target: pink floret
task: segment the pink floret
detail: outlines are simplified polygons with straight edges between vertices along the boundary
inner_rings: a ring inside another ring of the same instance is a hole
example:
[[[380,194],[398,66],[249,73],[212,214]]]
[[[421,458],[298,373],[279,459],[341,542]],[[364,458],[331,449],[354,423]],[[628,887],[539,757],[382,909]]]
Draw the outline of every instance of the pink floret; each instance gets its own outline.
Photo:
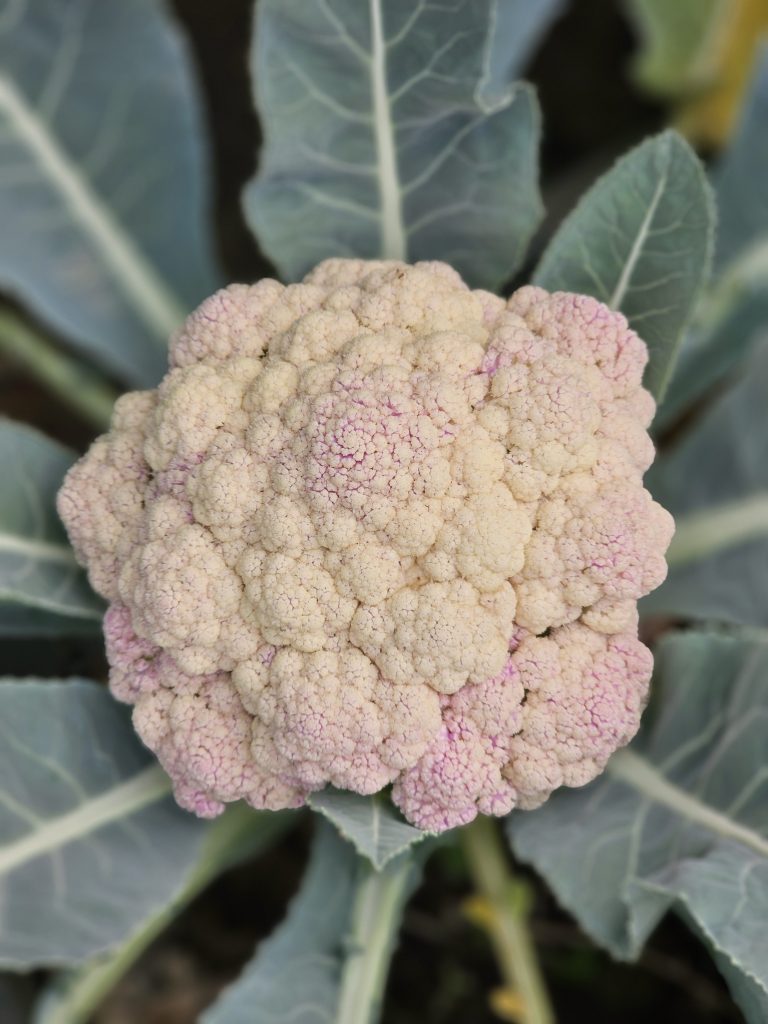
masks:
[[[57,498],[60,515],[93,586],[110,605],[103,622],[112,694],[133,707],[135,729],[169,775],[178,804],[201,817],[213,817],[235,800],[263,810],[297,807],[328,784],[367,796],[392,785],[392,797],[411,823],[437,833],[485,815],[538,806],[559,786],[588,783],[638,728],[651,674],[652,656],[637,639],[636,601],[662,581],[673,523],[641,485],[655,452],[647,433],[655,401],[641,386],[647,349],[622,315],[590,297],[524,286],[507,300],[469,287],[444,263],[332,259],[320,264],[299,284],[230,285],[202,302],[170,340],[170,372],[156,390],[126,394],[116,403],[111,429],[71,468]]]

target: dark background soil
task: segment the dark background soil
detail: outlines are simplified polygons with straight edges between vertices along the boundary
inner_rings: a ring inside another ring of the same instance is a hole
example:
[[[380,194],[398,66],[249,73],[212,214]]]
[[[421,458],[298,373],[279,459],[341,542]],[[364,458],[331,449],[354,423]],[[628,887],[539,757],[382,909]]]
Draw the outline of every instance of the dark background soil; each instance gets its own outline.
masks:
[[[571,0],[567,13],[555,26],[530,66],[527,77],[537,85],[543,110],[545,131],[542,160],[547,219],[534,244],[532,259],[581,192],[626,148],[664,124],[666,111],[645,101],[630,84],[627,68],[634,42],[617,0]],[[276,848],[256,862],[229,873],[198,899],[146,953],[97,1014],[96,1024],[191,1024],[222,985],[235,976],[258,942],[278,922],[303,870],[310,827],[307,819]],[[647,1024],[726,1024],[740,1020],[704,948],[673,918],[662,924],[638,966],[617,965],[595,948],[538,883],[533,927],[561,1024]],[[425,883],[408,908],[388,987],[383,1024],[492,1024],[487,994],[500,983],[486,938],[469,923],[461,907],[470,889],[458,854],[444,849],[429,862]],[[215,212],[220,252],[230,280],[253,280],[271,271],[246,229],[240,211],[240,189],[254,171],[260,135],[251,103],[246,63],[252,0],[174,0],[173,6],[188,32],[201,78],[214,152]],[[89,443],[92,431],[15,367],[0,363],[0,412],[29,423],[81,450]],[[1,673],[104,677],[100,640],[45,644],[9,643],[3,649]],[[0,1020],[5,1024],[27,1021],[25,1007],[42,978],[0,982]]]

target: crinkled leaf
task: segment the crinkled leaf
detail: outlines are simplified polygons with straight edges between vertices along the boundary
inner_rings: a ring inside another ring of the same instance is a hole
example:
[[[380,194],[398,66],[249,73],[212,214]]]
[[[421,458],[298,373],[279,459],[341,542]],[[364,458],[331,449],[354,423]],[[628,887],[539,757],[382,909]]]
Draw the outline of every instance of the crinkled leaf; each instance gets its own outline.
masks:
[[[256,29],[251,64],[265,141],[259,173],[245,191],[246,215],[261,245],[287,280],[299,279],[317,262],[330,256],[446,260],[474,286],[497,287],[518,267],[542,212],[537,183],[539,114],[531,87],[513,84],[524,48],[560,7],[549,0],[535,5],[514,0],[457,0],[448,7],[419,0],[317,0],[260,0],[256,9]]]
[[[711,255],[714,215],[710,192],[700,162],[686,142],[672,131],[647,140],[624,157],[588,191],[554,236],[535,272],[533,282],[549,290],[563,290],[593,295],[613,308],[621,310],[649,347],[650,359],[644,382],[657,398],[662,395],[672,372],[680,339],[707,274]]]
[[[114,946],[177,894],[197,856],[206,830],[205,824],[179,809],[169,796],[170,782],[135,736],[128,711],[116,703],[104,687],[82,680],[55,682],[1,680],[0,691],[0,964],[17,969],[40,965],[69,966]]]
[[[165,365],[165,341],[184,314],[216,286],[211,240],[205,221],[205,176],[200,109],[186,47],[163,4],[150,0],[121,0],[116,4],[87,0],[21,0],[3,6],[0,25],[0,284],[15,292],[75,345],[132,384],[155,384]]]
[[[323,791],[312,795],[309,800],[310,806],[330,820],[344,837],[352,843],[360,855],[370,860],[377,870],[382,869],[389,861],[426,837],[427,833],[406,823],[389,800],[376,795],[368,797],[330,787]]]
[[[251,1024],[257,1007],[259,1021],[299,1024],[336,1024],[341,1020],[362,1024],[374,1024],[378,1017],[381,983],[386,973],[403,906],[419,876],[418,865],[407,855],[397,858],[379,873],[357,857],[352,846],[340,837],[334,826],[319,820],[307,873],[283,923],[270,938],[263,942],[241,976],[201,1019],[201,1024]]]
[[[620,958],[635,958],[666,910],[674,907],[690,918],[720,959],[726,958],[754,995],[764,1002],[768,992],[768,776],[768,641],[762,636],[691,633],[672,636],[663,641],[657,658],[656,687],[662,695],[648,729],[630,751],[616,754],[603,777],[582,790],[562,790],[537,811],[513,813],[508,820],[509,834],[517,856],[539,869],[559,899],[593,938]],[[737,998],[742,986],[731,982]]]
[[[731,12],[727,0],[641,0],[624,0],[627,10],[641,37],[641,48],[634,63],[634,74],[643,86],[656,94],[674,97],[709,84],[717,70],[722,40],[723,19]]]
[[[0,420],[0,601],[0,636],[17,627],[29,635],[37,626],[49,634],[58,621],[56,632],[82,631],[84,625],[97,626],[103,614],[103,604],[88,586],[84,573],[77,563],[55,510],[55,495],[75,455],[32,429],[6,420]]]
[[[654,465],[645,482],[657,500],[671,511],[677,520],[677,532],[669,552],[670,572],[667,581],[640,604],[643,610],[732,623],[768,625],[768,416],[765,409],[768,390],[768,343],[756,351],[742,380],[715,404],[696,427]]]

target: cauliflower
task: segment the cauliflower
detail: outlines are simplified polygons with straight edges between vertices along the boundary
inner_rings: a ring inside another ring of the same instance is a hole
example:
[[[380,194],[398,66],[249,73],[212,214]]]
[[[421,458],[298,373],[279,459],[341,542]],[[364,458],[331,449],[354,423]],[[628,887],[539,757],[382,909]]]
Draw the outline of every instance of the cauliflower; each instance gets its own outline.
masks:
[[[587,783],[637,730],[651,671],[651,654],[637,639],[636,600],[662,582],[673,520],[641,486],[654,452],[646,432],[655,404],[640,384],[647,350],[622,316],[589,297],[524,287],[507,300],[468,288],[448,265],[331,259],[319,265],[302,283],[285,286],[271,280],[225,288],[201,304],[171,341],[169,373],[155,391],[127,394],[116,405],[111,430],[70,470],[59,496],[58,509],[95,589],[111,603],[104,624],[113,694],[134,706],[135,728],[169,773],[179,804],[204,817],[219,813],[226,802],[242,799],[257,808],[291,808],[328,783],[366,795],[392,785],[392,797],[411,823],[434,832],[469,822],[478,812],[497,815],[541,804],[557,786]]]

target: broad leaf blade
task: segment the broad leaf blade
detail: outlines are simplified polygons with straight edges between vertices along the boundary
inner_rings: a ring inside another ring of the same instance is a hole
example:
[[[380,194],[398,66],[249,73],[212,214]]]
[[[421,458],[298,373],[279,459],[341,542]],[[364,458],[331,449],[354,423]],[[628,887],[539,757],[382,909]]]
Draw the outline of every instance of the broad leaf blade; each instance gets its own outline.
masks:
[[[82,631],[83,625],[97,626],[103,614],[103,604],[88,586],[84,573],[77,563],[55,511],[55,495],[67,470],[74,460],[75,455],[32,429],[0,419],[0,614],[0,635],[19,624],[26,633],[33,632],[36,624],[51,633],[54,622],[49,615],[54,614],[59,622],[58,632],[67,632],[70,624],[76,631]]]
[[[169,796],[170,783],[134,735],[129,715],[101,686],[81,680],[54,682],[4,680],[0,682],[0,930],[0,965],[18,969],[39,965],[70,966],[115,945],[172,898],[183,884],[185,872],[194,864],[206,829],[203,823],[178,809]]]
[[[471,285],[493,288],[501,284],[519,265],[542,212],[537,183],[539,114],[531,88],[511,84],[520,58],[520,42],[551,17],[558,5],[537,3],[538,18],[516,0],[458,0],[449,8],[403,0],[325,0],[311,5],[298,0],[260,0],[251,68],[265,139],[260,172],[245,192],[246,215],[262,246],[286,279],[299,279],[317,262],[330,256],[446,260],[459,270]]]
[[[671,131],[644,142],[623,158],[589,190],[555,235],[534,274],[534,282],[550,291],[561,290],[589,294],[622,312],[648,345],[650,357],[644,383],[658,399],[663,394],[673,369],[681,337],[708,271],[711,255],[714,216],[710,192],[700,162],[686,142]]]
[[[740,126],[713,175],[718,214],[717,244],[715,250],[715,271],[719,277],[700,305],[695,322],[682,347],[678,366],[656,421],[663,427],[671,423],[697,398],[745,358],[768,320],[768,197],[765,186],[768,175],[768,51],[764,48],[756,69]]]
[[[202,889],[228,868],[257,856],[267,849],[283,835],[292,818],[292,812],[257,812],[243,803],[232,805],[214,822],[208,825],[198,858],[185,877],[183,887],[172,900],[146,919],[124,942],[107,956],[101,955],[72,971],[60,972],[51,979],[37,1001],[34,1024],[87,1024],[105,996],[126,973],[151,943]]]
[[[620,958],[635,958],[665,911],[673,906],[690,918],[719,958],[726,958],[756,999],[764,1001],[768,993],[768,781],[764,768],[768,754],[768,645],[764,637],[689,632],[666,639],[657,658],[656,684],[663,696],[650,727],[630,752],[616,754],[603,778],[579,791],[561,791],[536,812],[511,814],[508,828],[516,854],[543,874],[559,899],[595,939]],[[736,997],[741,987],[730,979]]]
[[[670,573],[666,582],[640,604],[643,611],[735,623],[768,625],[768,436],[765,397],[768,392],[768,344],[754,353],[743,379],[716,403],[699,423],[678,445],[659,459],[648,475],[647,485],[657,500],[674,514],[678,530],[669,551]]]
[[[204,219],[205,171],[201,144],[202,124],[189,59],[179,34],[162,6],[152,0],[125,0],[113,5],[89,0],[24,0],[7,8],[0,24],[0,209],[0,283],[18,294],[74,344],[131,384],[155,384],[165,365],[165,340],[183,315],[216,286],[211,241]]]
[[[202,1018],[201,1024],[252,1024],[255,1006],[262,1021],[290,1021],[294,1024],[336,1024],[342,1020],[362,1024],[374,1024],[379,1018],[380,988],[386,974],[404,903],[419,878],[418,864],[407,855],[397,858],[379,873],[355,855],[353,847],[343,840],[331,824],[319,821],[310,861],[301,889],[289,909],[287,917],[272,936],[258,947],[256,955],[240,977]]]
[[[768,244],[768,197],[765,186],[768,175],[768,48],[763,47],[760,55],[737,133],[716,168],[713,177],[718,209],[718,230],[715,256],[717,270],[721,271],[757,242]]]
[[[375,796],[367,797],[345,791],[337,790],[331,787],[310,797],[309,805],[330,820],[344,837],[351,842],[360,855],[368,859],[377,870],[381,870],[388,862],[415,844],[425,839],[428,834],[406,823],[389,801]]]

